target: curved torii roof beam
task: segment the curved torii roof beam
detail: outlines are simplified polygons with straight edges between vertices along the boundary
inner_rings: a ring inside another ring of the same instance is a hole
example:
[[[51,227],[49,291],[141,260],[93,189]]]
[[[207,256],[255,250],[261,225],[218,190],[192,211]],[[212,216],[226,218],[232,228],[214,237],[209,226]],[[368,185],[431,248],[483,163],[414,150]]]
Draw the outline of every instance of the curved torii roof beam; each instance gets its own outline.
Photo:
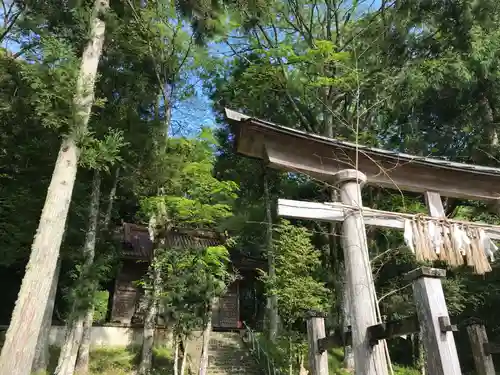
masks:
[[[300,172],[320,181],[331,182],[334,174],[341,169],[352,168],[360,170],[367,176],[367,183],[387,188],[422,193],[428,191],[440,192],[442,196],[482,200],[500,200],[500,168],[486,167],[400,153],[365,146],[311,134],[250,117],[227,108],[225,112],[227,121],[236,128],[236,150],[242,155],[267,161],[271,167],[293,172]]]

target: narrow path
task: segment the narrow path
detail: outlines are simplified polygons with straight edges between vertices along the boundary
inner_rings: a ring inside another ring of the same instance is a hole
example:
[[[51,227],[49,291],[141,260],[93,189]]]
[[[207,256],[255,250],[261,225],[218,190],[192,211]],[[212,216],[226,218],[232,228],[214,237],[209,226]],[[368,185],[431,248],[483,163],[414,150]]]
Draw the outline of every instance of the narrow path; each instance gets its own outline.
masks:
[[[209,344],[209,362],[208,375],[260,375],[261,373],[256,362],[243,342],[241,337],[238,333],[218,332],[212,332]]]

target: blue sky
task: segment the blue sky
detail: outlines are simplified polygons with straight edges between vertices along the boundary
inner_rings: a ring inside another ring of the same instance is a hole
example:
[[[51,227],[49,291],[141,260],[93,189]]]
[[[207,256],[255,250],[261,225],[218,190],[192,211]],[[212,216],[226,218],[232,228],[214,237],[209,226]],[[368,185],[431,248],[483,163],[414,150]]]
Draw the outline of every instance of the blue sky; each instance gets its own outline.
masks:
[[[196,84],[196,94],[192,97],[176,104],[172,112],[172,123],[173,135],[178,135],[191,136],[197,133],[202,126],[215,126],[215,117],[212,108],[212,103],[203,92],[201,83]],[[6,43],[4,42],[2,46],[14,53],[19,52],[19,44],[11,41]],[[193,77],[193,80],[199,81],[198,77]]]
[[[192,81],[195,82],[196,93],[193,97],[176,104],[172,112],[172,129],[180,128],[182,131],[182,135],[192,135],[197,133],[201,126],[215,126],[215,115],[212,109],[212,101],[204,94],[201,80],[197,77],[192,77]],[[225,43],[219,42],[212,42],[207,45],[210,55],[220,57],[231,52],[229,47]]]
[[[184,135],[189,136],[198,131],[201,126],[215,126],[215,117],[212,108],[212,103],[206,96],[202,94],[200,89],[200,91],[196,96],[178,103],[172,111],[172,123],[173,135]]]

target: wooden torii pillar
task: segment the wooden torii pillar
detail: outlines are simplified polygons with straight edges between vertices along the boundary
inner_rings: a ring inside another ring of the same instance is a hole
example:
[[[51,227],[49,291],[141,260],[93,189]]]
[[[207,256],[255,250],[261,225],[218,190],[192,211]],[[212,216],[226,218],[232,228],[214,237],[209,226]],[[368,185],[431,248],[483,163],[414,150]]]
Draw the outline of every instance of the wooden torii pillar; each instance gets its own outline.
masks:
[[[347,283],[346,283],[351,309],[352,345],[355,363],[356,374],[373,375],[388,373],[387,362],[383,346],[378,344],[372,345],[368,332],[368,327],[378,324],[377,313],[377,302],[370,263],[365,227],[361,210],[354,210],[345,215],[342,226],[342,241]],[[335,176],[335,181],[339,187],[341,202],[347,205],[357,207],[362,207],[361,188],[366,181],[366,176],[359,171],[349,169],[338,172]]]
[[[419,330],[412,319],[396,328],[398,321],[391,325],[378,321],[376,310],[377,299],[373,281],[367,243],[361,195],[361,188],[366,181],[364,174],[355,170],[343,170],[334,175],[339,188],[341,201],[344,207],[341,217],[333,214],[332,218],[340,219],[343,223],[342,241],[344,253],[348,294],[351,304],[351,331],[350,340],[354,354],[356,375],[388,374],[388,368],[383,346],[379,344],[382,340],[398,335]],[[424,342],[427,350],[426,366],[432,375],[459,375],[461,372],[449,317],[445,302],[440,277],[445,277],[445,271],[426,268],[420,268],[406,276],[413,284],[414,296]],[[280,200],[278,214],[282,216],[304,218],[305,214],[290,212],[289,206],[284,206]],[[312,375],[319,375],[325,373],[317,357],[311,356]],[[430,210],[433,215],[438,216],[439,205],[434,200],[440,196],[432,195],[434,204]],[[328,219],[323,215],[315,215],[309,210],[308,219]],[[316,344],[313,344],[312,350],[316,350]],[[321,349],[328,347],[323,344]]]

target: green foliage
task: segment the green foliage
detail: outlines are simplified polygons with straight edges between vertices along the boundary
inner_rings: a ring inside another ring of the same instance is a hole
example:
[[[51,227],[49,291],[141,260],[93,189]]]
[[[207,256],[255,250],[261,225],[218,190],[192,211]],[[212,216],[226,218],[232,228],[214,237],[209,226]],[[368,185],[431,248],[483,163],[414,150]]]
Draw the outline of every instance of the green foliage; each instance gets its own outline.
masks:
[[[112,371],[115,373],[124,375],[133,371],[138,352],[134,351],[129,351],[124,348],[103,348],[101,349],[91,351],[90,358],[90,369],[92,373],[99,374],[104,374]]]
[[[109,291],[96,291],[93,303],[94,308],[94,312],[93,323],[101,323],[105,321],[108,308]]]
[[[97,310],[95,312],[94,318],[104,318],[107,310],[107,299],[105,296],[108,292],[98,291],[99,284],[107,281],[111,274],[114,264],[110,253],[108,256],[98,256],[90,266],[86,266],[83,261],[77,261],[73,269],[69,271],[67,276],[71,281],[66,283],[63,288],[64,294],[63,298],[69,306],[72,306],[70,314],[66,317],[70,320],[86,311],[93,304]]]
[[[89,132],[81,139],[80,146],[82,150],[82,153],[79,161],[81,165],[90,169],[104,170],[109,172],[110,167],[122,161],[120,154],[122,148],[128,145],[124,138],[123,131],[119,129],[109,129],[107,134],[101,139],[95,138],[93,133]]]
[[[215,139],[209,129],[202,129],[197,139],[175,138],[166,139],[164,147],[159,145],[154,164],[145,174],[150,179],[143,184],[143,191],[152,191],[154,186],[160,194],[143,198],[141,202],[143,217],[149,218],[156,217],[156,225],[198,228],[217,228],[221,222],[232,215],[232,204],[236,196],[237,186],[233,181],[220,181],[213,176],[213,168]],[[177,335],[186,336],[193,330],[206,324],[206,320],[214,298],[223,294],[227,286],[235,277],[228,271],[229,255],[228,250],[223,246],[210,247],[203,249],[190,249],[164,248],[160,239],[148,277],[143,282],[147,288],[152,288],[154,281],[153,273],[158,272],[162,276],[159,299],[165,318],[172,324]]]
[[[79,65],[79,61],[77,57],[73,52],[69,43],[56,36],[46,36],[41,39],[40,44],[40,56],[28,56],[29,63],[22,64],[21,76],[25,84],[29,85],[36,94],[31,98],[30,103],[38,115],[42,125],[51,128],[60,130],[63,134],[68,132],[71,129],[73,120],[72,116],[74,91]],[[44,63],[36,63],[40,61]]]
[[[402,367],[396,366],[394,369],[394,374],[397,375],[418,375],[422,373],[418,370],[411,368]]]
[[[341,348],[333,348],[328,354],[328,360],[329,370],[333,371],[333,373],[338,373],[336,372],[342,373],[343,370],[344,372],[343,365],[343,360],[344,356],[343,349]]]
[[[42,94],[38,89],[33,89],[31,85],[35,72],[41,80],[50,81],[48,69],[12,59],[4,55],[0,59],[0,95],[1,99],[0,124],[0,165],[2,166],[0,174],[0,211],[2,218],[0,225],[0,241],[3,245],[0,251],[0,264],[8,266],[24,260],[29,251],[39,218],[52,172],[53,164],[56,158],[60,141],[53,129],[43,127],[44,115],[39,113],[35,103]],[[53,102],[56,109],[58,102]]]
[[[277,297],[279,315],[283,325],[281,336],[277,338],[276,342],[272,343],[262,338],[265,349],[273,359],[277,367],[285,371],[291,366],[295,366],[298,360],[305,357],[307,353],[307,346],[303,330],[299,327],[305,324],[305,315],[308,310],[327,311],[330,294],[323,281],[318,278],[321,267],[320,254],[311,243],[311,235],[306,228],[292,225],[288,221],[284,221],[274,229],[275,235],[272,246],[272,250],[274,258],[275,271],[274,275],[261,271],[262,275],[261,279],[265,285],[267,295],[273,295]]]
[[[220,181],[213,176],[213,169],[215,140],[209,129],[203,129],[200,133],[198,139],[172,138],[166,141],[165,153],[159,156],[156,166],[152,167],[149,181],[145,183],[145,189],[150,191],[154,185],[162,191],[161,195],[144,198],[141,203],[144,216],[149,217],[151,212],[161,201],[166,206],[168,219],[174,225],[180,225],[190,227],[213,227],[232,215],[232,203],[236,197],[237,185],[234,181]]]
[[[158,252],[155,265],[162,275],[162,292],[160,296],[160,303],[163,308],[163,314],[176,333],[184,337],[190,334],[193,330],[198,329],[206,323],[207,313],[211,307],[213,299],[225,293],[226,287],[235,277],[228,271],[229,254],[226,248],[221,246],[202,249],[165,249]]]
[[[140,351],[140,347],[124,348],[103,347],[96,349],[90,351],[90,369],[91,375],[129,375],[137,371],[137,365],[139,361]],[[163,347],[153,347],[153,365],[152,374],[163,374],[167,375],[172,373],[172,368],[173,358],[171,349]]]
[[[309,234],[306,228],[291,225],[288,221],[284,221],[275,229],[276,237],[273,242],[273,252],[275,259],[275,277],[264,273],[263,279],[269,294],[278,296],[278,309],[285,326],[290,327],[299,320],[303,319],[306,310],[327,311],[329,293],[323,282],[319,281],[315,277],[321,266],[320,255],[311,243]]]

